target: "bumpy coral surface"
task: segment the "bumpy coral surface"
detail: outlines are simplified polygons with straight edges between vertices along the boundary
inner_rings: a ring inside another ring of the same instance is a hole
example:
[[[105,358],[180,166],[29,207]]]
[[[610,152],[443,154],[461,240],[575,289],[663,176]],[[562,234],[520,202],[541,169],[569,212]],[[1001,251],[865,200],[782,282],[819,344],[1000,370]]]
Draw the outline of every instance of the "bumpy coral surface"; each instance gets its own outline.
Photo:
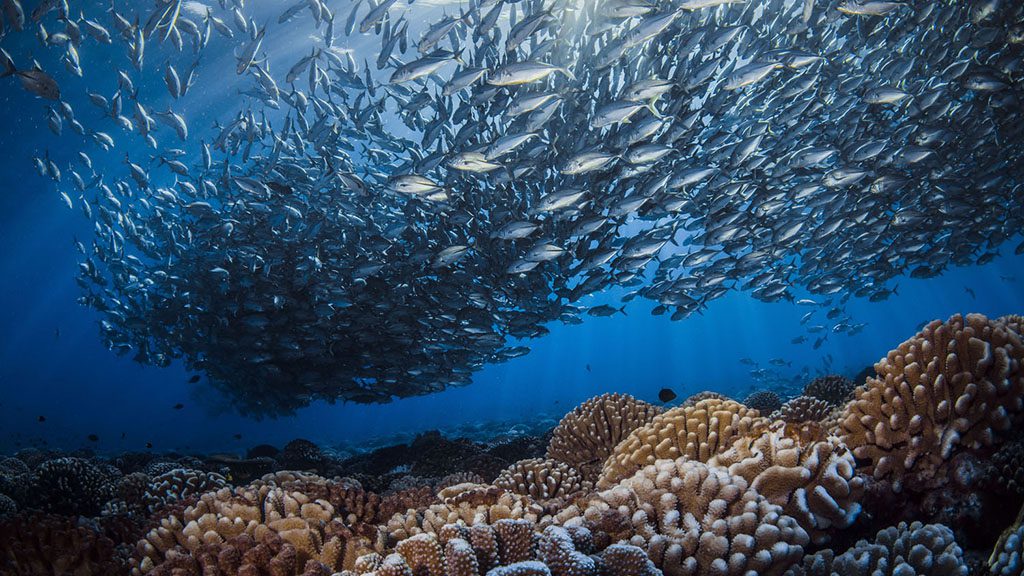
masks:
[[[860,501],[864,490],[863,478],[856,476],[854,457],[837,437],[827,435],[823,428],[817,424],[796,425],[777,422],[767,431],[758,435],[739,438],[728,450],[711,458],[709,465],[726,467],[732,475],[744,478],[752,488],[769,501],[782,507],[784,513],[795,518],[817,543],[827,540],[829,531],[849,527],[861,511]]]
[[[771,414],[771,419],[792,423],[821,422],[829,417],[833,409],[833,405],[824,400],[810,396],[799,396],[784,403],[778,410]]]
[[[683,407],[692,406],[704,400],[711,400],[730,401],[731,399],[727,396],[718,392],[708,391],[702,391],[691,395],[679,404]]]
[[[751,394],[744,399],[743,404],[750,408],[755,409],[764,414],[769,414],[779,409],[782,405],[782,400],[775,392],[768,390],[762,390]]]
[[[1005,531],[1000,538],[989,560],[989,572],[994,576],[1019,576],[1024,573],[1024,524],[1020,521],[1024,515],[1024,508],[1022,508],[1021,514],[1018,518],[1016,523]]]
[[[933,321],[913,338],[903,343],[874,367],[879,375],[857,389],[855,400],[847,408],[847,413],[841,424],[844,441],[865,464],[864,469],[878,478],[893,478],[895,489],[900,490],[907,474],[942,482],[943,475],[938,469],[959,448],[972,449],[992,444],[998,434],[1009,429],[1024,404],[1024,348],[1018,335],[999,322],[993,322],[978,313],[965,317],[955,315],[945,322]]]
[[[57,575],[92,576],[115,576],[125,573],[114,554],[114,542],[91,529],[77,525],[74,519],[62,516],[36,513],[29,515],[20,515],[0,523],[0,573],[15,576]]]
[[[609,490],[600,493],[589,503],[581,519],[568,520],[568,525],[583,523],[618,540],[638,546],[668,575],[738,575],[754,573],[765,575],[779,574],[801,558],[809,537],[796,520],[783,514],[782,508],[763,497],[740,476],[731,475],[726,469],[683,458],[673,460],[659,460]]]
[[[663,411],[658,407],[625,394],[605,394],[588,400],[564,416],[553,432],[547,452],[548,458],[564,462],[581,471],[586,479],[595,481],[605,461],[619,443],[635,429],[648,423]]]
[[[528,575],[563,576],[655,576],[660,574],[641,549],[626,545],[611,546],[593,557],[593,540],[585,527],[566,528],[551,526],[538,535],[534,523],[523,520],[502,520],[492,524],[478,524],[471,527],[455,524],[444,525],[436,534],[426,532],[398,542],[394,553],[384,556],[375,553],[360,558],[352,571],[344,572],[343,576],[356,575],[386,576],[407,575],[442,576],[505,576]]]
[[[90,516],[99,514],[103,505],[113,496],[114,486],[111,476],[99,466],[83,458],[66,457],[46,461],[40,464],[35,470],[31,491],[35,499],[31,506],[50,512],[69,515],[80,514]]]
[[[442,503],[430,506],[422,511],[412,510],[392,516],[387,523],[388,541],[395,542],[422,533],[437,533],[445,524],[461,523],[471,526],[484,523],[492,524],[505,519],[539,521],[543,515],[543,508],[530,498],[492,485],[468,484],[461,484],[441,490],[438,495]]]
[[[680,406],[655,417],[651,422],[635,430],[617,446],[605,463],[597,484],[600,489],[608,488],[659,459],[675,459],[683,456],[703,462],[722,451],[728,449],[736,438],[759,433],[768,426],[769,421],[761,417],[757,411],[731,400],[707,399],[690,406]]]
[[[219,474],[184,468],[177,468],[155,477],[150,480],[143,496],[144,503],[148,512],[152,512],[171,503],[182,500],[224,487],[227,483],[226,479]]]
[[[843,404],[851,399],[856,385],[853,381],[845,377],[838,375],[828,375],[815,378],[804,387],[803,396],[808,396],[822,400],[834,406]]]
[[[278,538],[294,552],[289,552],[278,546],[274,554],[294,555],[294,562],[288,559],[288,565],[298,570],[304,570],[311,561],[332,570],[342,568],[361,553],[373,549],[368,538],[355,536],[338,518],[331,503],[321,499],[316,500],[293,488],[311,476],[279,474],[269,475],[249,485],[231,490],[227,488],[204,494],[196,504],[186,508],[180,518],[174,514],[165,518],[138,543],[133,561],[133,574],[148,574],[167,562],[174,567],[182,556],[199,557],[208,552],[204,546],[237,548],[238,542],[230,540],[241,535],[250,536],[255,544],[270,546]]]
[[[543,500],[568,497],[591,488],[591,483],[583,479],[582,474],[574,468],[565,463],[549,459],[529,459],[516,462],[500,474],[494,482],[495,486],[520,494]]]
[[[873,543],[863,539],[838,557],[830,549],[805,557],[802,563],[787,572],[787,576],[828,576],[835,574],[846,576],[967,576],[968,570],[964,563],[961,550],[954,540],[953,532],[947,527],[940,524],[924,525],[918,521],[909,525],[905,523],[879,531]]]

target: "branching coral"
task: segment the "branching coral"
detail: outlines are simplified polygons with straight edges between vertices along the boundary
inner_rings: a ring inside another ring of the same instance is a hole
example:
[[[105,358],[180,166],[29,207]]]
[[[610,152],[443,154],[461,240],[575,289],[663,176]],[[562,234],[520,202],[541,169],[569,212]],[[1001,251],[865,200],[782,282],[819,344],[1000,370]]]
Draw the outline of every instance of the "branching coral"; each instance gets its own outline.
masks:
[[[668,575],[741,575],[755,572],[762,575],[780,574],[803,556],[803,546],[809,542],[808,535],[793,518],[784,515],[781,508],[765,499],[741,477],[731,475],[727,470],[684,458],[673,460],[659,460],[611,489],[600,493],[589,503],[581,519],[569,520],[569,526],[581,521],[596,530],[607,532],[611,537],[643,548],[656,565]]]
[[[589,532],[583,528],[548,527],[539,535],[533,523],[522,520],[501,520],[494,524],[478,524],[472,527],[453,524],[445,525],[435,534],[418,534],[398,543],[393,554],[383,557],[378,553],[359,558],[354,570],[343,575],[395,576],[401,575],[446,576],[527,576],[655,576],[660,574],[641,549],[626,545],[612,546],[592,557],[592,542]]]
[[[701,391],[686,398],[680,405],[684,407],[696,405],[695,404],[704,400],[713,400],[730,401],[731,399],[723,394],[711,391]]]
[[[588,400],[563,417],[559,424],[553,431],[547,452],[547,458],[564,462],[581,471],[586,479],[595,481],[605,461],[619,443],[634,430],[650,422],[654,417],[662,412],[660,408],[625,394],[605,394]]]
[[[940,524],[923,525],[919,521],[909,525],[905,523],[879,531],[873,543],[862,539],[843,554],[836,556],[832,550],[826,550],[805,557],[800,565],[795,566],[787,572],[787,576],[829,576],[835,574],[846,576],[967,576],[968,570],[964,563],[961,550],[954,540],[953,532],[947,527]]]
[[[1024,402],[1024,348],[1018,335],[1002,324],[973,313],[965,318],[957,314],[945,322],[933,321],[913,338],[903,343],[875,366],[878,376],[857,389],[855,400],[849,404],[841,426],[844,441],[864,463],[864,469],[878,478],[892,477],[895,489],[901,490],[906,474],[942,483],[943,475],[937,470],[959,448],[974,449],[991,444],[999,433],[1010,429],[1014,415],[1020,411]]]
[[[782,405],[782,401],[778,395],[774,392],[769,390],[761,390],[750,394],[743,402],[744,405],[750,408],[758,410],[761,414],[769,414],[779,409]]]
[[[566,498],[591,488],[591,483],[585,480],[577,470],[567,464],[550,459],[530,459],[518,461],[502,472],[494,482],[495,486],[520,494],[527,495],[538,500],[546,500],[554,498]]]
[[[442,503],[430,506],[421,512],[413,510],[393,515],[387,522],[387,530],[390,542],[396,542],[421,533],[436,533],[445,525],[459,522],[471,526],[483,523],[493,524],[502,519],[528,520],[535,523],[543,516],[543,508],[527,496],[519,495],[492,485],[461,484],[441,490],[438,495]]]
[[[98,466],[83,458],[65,457],[43,462],[36,468],[32,482],[31,493],[36,500],[30,505],[48,512],[70,515],[94,516],[99,514],[104,503],[114,496],[114,479]]]
[[[759,417],[759,412],[734,401],[707,399],[690,406],[680,406],[655,417],[651,422],[635,430],[615,448],[613,453],[606,461],[597,484],[598,488],[608,488],[658,459],[674,459],[683,456],[705,462],[716,454],[728,448],[736,438],[758,433],[767,427],[769,420]]]
[[[796,425],[777,422],[767,431],[758,435],[740,438],[726,451],[710,459],[709,465],[726,467],[730,474],[744,478],[752,488],[769,501],[782,507],[784,513],[796,519],[817,543],[827,540],[829,531],[848,527],[858,516],[864,488],[864,480],[856,475],[854,457],[837,437],[827,435],[821,426],[814,424]]]
[[[843,404],[851,399],[856,385],[852,380],[839,375],[827,375],[815,378],[804,387],[803,395],[823,400],[833,406],[837,406]]]
[[[116,576],[127,572],[114,555],[114,542],[89,528],[77,525],[73,518],[38,513],[30,515],[19,515],[0,524],[0,573],[21,576],[51,575],[98,576]]]
[[[1014,524],[1007,528],[1001,535],[988,560],[989,573],[993,576],[1019,576],[1024,573],[1024,507],[1022,507]]]
[[[160,508],[174,502],[224,487],[227,483],[226,479],[219,474],[184,468],[178,468],[155,477],[149,481],[143,497],[146,510],[151,513]]]
[[[271,475],[249,485],[231,490],[227,488],[204,494],[196,504],[185,509],[180,518],[175,515],[165,518],[158,527],[150,531],[136,546],[137,556],[134,560],[133,574],[147,574],[165,562],[177,563],[182,555],[196,558],[204,553],[202,546],[222,546],[232,538],[242,535],[250,536],[257,543],[266,543],[277,537],[294,549],[296,571],[303,569],[312,561],[332,570],[340,569],[363,553],[375,549],[371,539],[353,534],[336,515],[333,506],[325,500],[316,500],[293,487],[310,480],[310,475]]]
[[[778,410],[771,414],[771,419],[792,423],[817,422],[822,422],[831,415],[833,407],[830,403],[824,400],[810,396],[799,396],[784,403]]]

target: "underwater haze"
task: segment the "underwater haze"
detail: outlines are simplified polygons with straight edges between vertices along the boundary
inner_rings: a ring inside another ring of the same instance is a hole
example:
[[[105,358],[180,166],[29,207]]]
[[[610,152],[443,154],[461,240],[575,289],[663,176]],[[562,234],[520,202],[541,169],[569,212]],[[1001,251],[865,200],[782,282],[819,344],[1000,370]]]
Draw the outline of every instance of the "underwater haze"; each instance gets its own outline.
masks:
[[[0,0],[0,390],[0,574],[300,575],[363,574],[855,574],[867,548],[879,574],[1021,574],[1024,504],[1024,222],[1024,5],[1012,0],[102,0]]]

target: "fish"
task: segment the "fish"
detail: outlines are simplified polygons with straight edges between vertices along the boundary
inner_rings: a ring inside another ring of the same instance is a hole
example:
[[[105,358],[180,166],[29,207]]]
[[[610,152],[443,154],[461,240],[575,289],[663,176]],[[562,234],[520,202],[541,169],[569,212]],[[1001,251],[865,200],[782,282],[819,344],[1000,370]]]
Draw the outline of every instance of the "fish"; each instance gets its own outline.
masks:
[[[100,439],[98,435],[94,434],[88,434],[87,439],[91,442],[98,442]]]
[[[677,394],[673,390],[669,388],[662,388],[658,394],[658,398],[660,402],[664,403],[668,403],[677,398]]]
[[[83,303],[99,315],[98,334],[105,348],[157,367],[181,361],[192,371],[188,383],[223,390],[240,412],[257,416],[285,414],[315,401],[379,403],[465,385],[485,366],[530,354],[522,339],[544,337],[552,323],[576,324],[648,303],[657,321],[683,322],[709,310],[732,292],[799,310],[800,331],[789,342],[819,347],[862,331],[850,303],[872,304],[895,297],[902,277],[931,278],[953,268],[990,262],[1000,252],[1024,253],[1019,210],[1024,176],[1017,167],[1024,135],[1013,115],[1020,93],[1021,6],[1008,2],[924,4],[890,0],[763,0],[611,0],[597,5],[501,0],[434,9],[389,0],[351,3],[343,16],[321,0],[285,2],[267,12],[237,0],[199,7],[180,1],[77,6],[74,17],[47,0],[30,32],[19,0],[1,0],[8,35],[22,29],[43,42],[5,42],[0,75],[16,77],[33,96],[15,115],[39,119],[45,134],[70,154],[37,154],[32,167],[57,207],[70,206],[92,236],[79,244],[76,277]],[[211,94],[230,83],[232,95],[218,99],[216,114],[195,102],[190,86]],[[765,382],[789,363],[739,360]],[[131,66],[97,66],[92,44],[127,59]],[[93,162],[93,146],[125,162]],[[77,103],[86,99],[99,114],[84,114]],[[345,47],[335,40],[336,24],[349,38]],[[83,95],[60,100],[64,85]]]
[[[37,68],[25,70],[18,70],[9,54],[4,49],[0,47],[0,78],[17,77],[25,90],[43,99],[57,101],[61,100],[61,94],[59,86],[55,79],[41,69]]]
[[[46,417],[42,415],[38,416],[37,420],[39,423],[43,423],[46,422]]]
[[[177,403],[171,408],[175,410],[180,410],[184,408],[184,404],[180,403]]]

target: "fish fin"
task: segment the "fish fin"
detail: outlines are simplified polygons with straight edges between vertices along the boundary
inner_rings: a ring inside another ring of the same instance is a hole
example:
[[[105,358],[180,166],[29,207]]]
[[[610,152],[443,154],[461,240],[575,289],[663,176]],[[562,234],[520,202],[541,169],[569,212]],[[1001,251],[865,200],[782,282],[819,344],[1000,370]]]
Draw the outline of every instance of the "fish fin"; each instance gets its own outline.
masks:
[[[573,81],[573,82],[578,81],[576,77],[568,68],[564,67],[559,67],[558,70],[560,71]]]
[[[3,48],[0,48],[0,64],[2,64],[3,69],[0,73],[0,78],[11,76],[17,73],[17,70],[11,57]]]

